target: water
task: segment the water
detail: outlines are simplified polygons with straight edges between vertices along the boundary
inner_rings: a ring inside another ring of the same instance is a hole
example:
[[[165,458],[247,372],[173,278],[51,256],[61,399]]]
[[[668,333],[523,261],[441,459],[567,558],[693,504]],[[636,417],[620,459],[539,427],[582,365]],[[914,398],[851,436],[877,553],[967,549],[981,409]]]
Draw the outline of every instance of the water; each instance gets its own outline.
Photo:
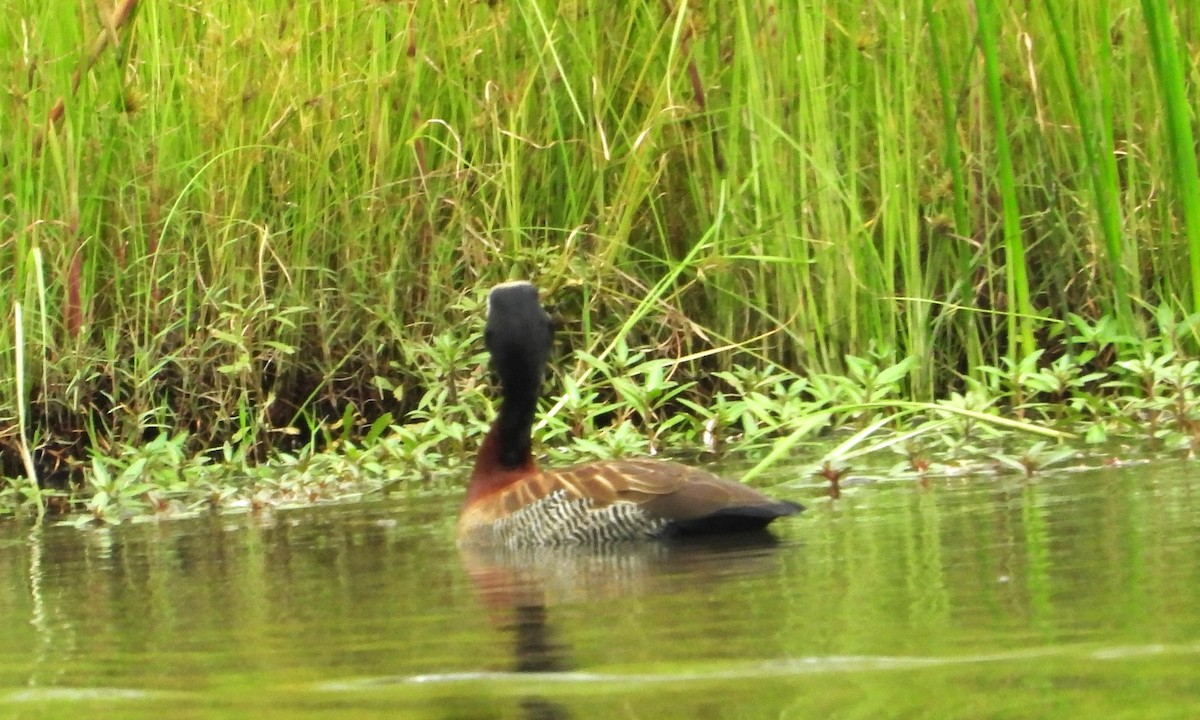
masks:
[[[799,496],[810,510],[778,525],[777,543],[726,547],[645,545],[604,552],[461,557],[452,540],[456,500],[413,500],[284,511],[267,518],[232,516],[85,530],[55,526],[36,532],[12,523],[0,529],[0,717],[145,718],[924,718],[1200,718],[1200,489],[1193,464],[1162,463],[1037,478],[981,477],[856,487],[837,501]]]

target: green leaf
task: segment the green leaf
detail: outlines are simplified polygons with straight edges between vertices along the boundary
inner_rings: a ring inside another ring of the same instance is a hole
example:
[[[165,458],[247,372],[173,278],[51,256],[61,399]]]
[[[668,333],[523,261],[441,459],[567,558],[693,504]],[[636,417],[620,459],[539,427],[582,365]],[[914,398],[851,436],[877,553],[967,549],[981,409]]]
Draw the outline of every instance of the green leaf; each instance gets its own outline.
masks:
[[[369,445],[374,443],[382,434],[394,419],[390,412],[386,412],[373,422],[365,436],[363,441],[364,445]]]
[[[899,362],[880,371],[876,378],[877,383],[883,385],[896,385],[910,374],[913,370],[918,365],[917,358],[910,356]]]

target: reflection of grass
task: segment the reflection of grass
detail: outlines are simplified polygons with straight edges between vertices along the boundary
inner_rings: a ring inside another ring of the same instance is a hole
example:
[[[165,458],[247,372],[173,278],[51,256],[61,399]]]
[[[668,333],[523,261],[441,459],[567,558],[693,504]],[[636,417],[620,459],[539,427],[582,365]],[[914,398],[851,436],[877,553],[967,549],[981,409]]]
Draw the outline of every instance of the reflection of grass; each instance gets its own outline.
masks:
[[[1000,3],[900,2],[756,3],[364,3],[347,0],[188,5],[115,2],[107,17],[21,0],[0,18],[0,44],[13,60],[0,68],[0,266],[12,269],[0,286],[0,377],[21,386],[0,396],[0,464],[6,508],[47,503],[121,479],[138,456],[225,459],[247,473],[268,457],[316,458],[315,450],[396,445],[417,477],[464,458],[491,409],[474,358],[479,289],[514,276],[533,278],[577,325],[565,328],[575,353],[543,432],[553,453],[640,451],[683,445],[759,450],[802,429],[814,407],[858,433],[887,411],[869,404],[901,397],[1001,407],[1018,419],[1076,424],[1090,441],[1137,431],[1173,448],[1191,443],[1193,314],[1200,309],[1200,216],[1184,49],[1196,43],[1197,24],[1180,22],[1163,0],[1034,5],[1020,13]],[[926,430],[888,448],[913,447],[918,468],[927,443],[960,451],[978,440]],[[1157,341],[1165,311],[1182,317],[1169,344]],[[1105,342],[1076,343],[1069,334],[1082,325],[1107,334]]]

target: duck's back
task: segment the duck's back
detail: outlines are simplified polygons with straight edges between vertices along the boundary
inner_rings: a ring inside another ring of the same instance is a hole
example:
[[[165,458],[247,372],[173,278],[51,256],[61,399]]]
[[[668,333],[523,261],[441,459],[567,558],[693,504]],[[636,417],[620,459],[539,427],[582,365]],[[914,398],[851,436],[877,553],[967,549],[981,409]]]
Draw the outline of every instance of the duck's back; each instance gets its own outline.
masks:
[[[553,471],[537,472],[479,498],[464,508],[459,520],[459,542],[501,544],[514,547],[540,545],[592,544],[675,535],[687,535],[760,530],[774,519],[801,510],[797,504],[773,499],[743,484],[718,477],[710,472],[673,462],[654,460],[615,460],[590,463]]]

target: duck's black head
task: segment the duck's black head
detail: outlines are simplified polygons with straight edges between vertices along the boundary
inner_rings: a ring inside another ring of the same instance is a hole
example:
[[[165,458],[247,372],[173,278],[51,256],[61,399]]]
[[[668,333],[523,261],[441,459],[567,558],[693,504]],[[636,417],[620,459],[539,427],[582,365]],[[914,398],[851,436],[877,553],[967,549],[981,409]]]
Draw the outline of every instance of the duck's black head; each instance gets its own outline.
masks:
[[[490,353],[493,366],[499,377],[505,399],[510,402],[536,402],[553,339],[553,329],[550,317],[540,305],[536,288],[528,282],[516,281],[498,285],[490,291],[488,298],[485,343]]]

